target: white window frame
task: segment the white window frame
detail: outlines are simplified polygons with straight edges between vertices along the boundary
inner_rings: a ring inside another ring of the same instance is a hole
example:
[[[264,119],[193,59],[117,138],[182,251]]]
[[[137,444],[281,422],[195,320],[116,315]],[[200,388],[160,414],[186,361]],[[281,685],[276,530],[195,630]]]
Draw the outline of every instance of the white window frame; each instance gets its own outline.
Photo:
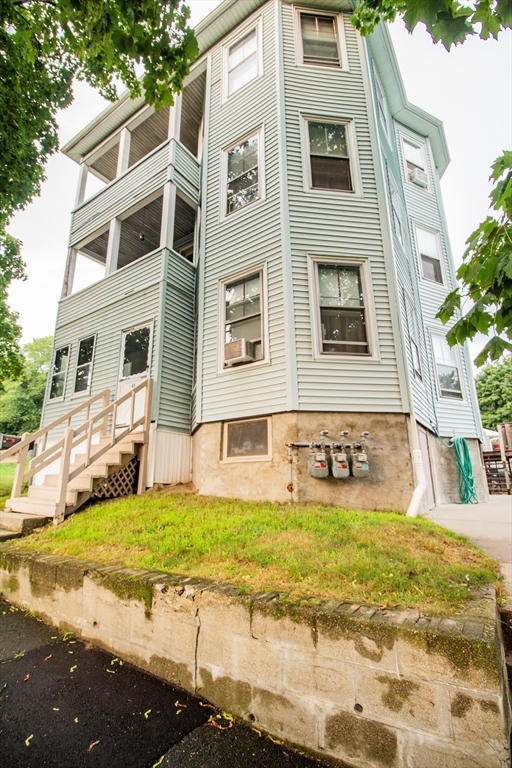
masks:
[[[49,375],[48,378],[48,385],[47,402],[59,402],[64,400],[66,395],[66,390],[70,366],[72,350],[72,342],[60,344],[58,347],[54,347]],[[61,396],[52,398],[51,395],[52,383],[54,374],[53,372],[55,363],[55,359],[57,352],[67,347],[69,351],[68,356],[68,363],[64,377],[63,393]]]
[[[421,341],[415,308],[412,300],[410,296],[406,294],[405,297],[406,312],[407,326],[409,345],[411,349],[411,365],[414,376],[420,381],[423,381],[422,357],[421,352]],[[417,350],[419,369],[415,368],[414,355],[412,349],[413,343]]]
[[[309,194],[334,196],[345,195],[359,197],[363,196],[362,184],[360,172],[360,166],[357,148],[357,141],[354,118],[335,117],[328,115],[321,116],[308,114],[301,114],[302,132],[304,191]],[[345,125],[346,129],[347,146],[349,155],[351,177],[353,186],[353,190],[324,189],[312,187],[310,155],[309,122]]]
[[[430,191],[431,182],[429,169],[426,144],[422,141],[414,139],[404,134],[400,134],[403,165],[406,183],[407,182],[418,188],[416,184],[412,182],[409,175],[410,173],[407,163],[406,154],[404,143],[408,143],[420,149],[423,161],[423,168],[418,168],[428,176],[428,186],[422,190],[425,191]]]
[[[380,361],[377,324],[372,286],[370,262],[367,258],[346,257],[342,255],[330,256],[319,254],[308,254],[308,264],[310,295],[310,311],[312,334],[312,343],[313,359],[336,362],[340,360],[348,360],[362,363]],[[318,272],[318,265],[329,264],[343,266],[360,266],[361,282],[363,290],[367,339],[369,354],[329,353],[323,352],[322,347],[320,304]]]
[[[424,282],[429,284],[446,290],[447,285],[446,274],[443,262],[444,258],[440,232],[417,222],[413,222],[415,246],[417,256],[420,278]],[[442,282],[438,282],[425,277],[423,271],[423,266],[419,244],[419,240],[417,232],[418,228],[435,235],[437,243]]]
[[[221,103],[223,104],[237,95],[244,91],[246,87],[262,77],[264,72],[263,61],[263,38],[262,19],[260,16],[257,20],[253,20],[233,36],[228,41],[223,47],[222,52],[222,90]],[[257,60],[257,75],[231,94],[228,91],[228,71],[229,49],[238,43],[244,37],[254,29],[256,30]]]
[[[262,262],[220,280],[219,279],[218,292],[218,304],[219,308],[218,317],[218,375],[235,374],[270,363],[268,321],[268,301],[267,266],[266,262]],[[260,309],[261,314],[263,357],[259,360],[238,365],[225,367],[224,362],[225,327],[226,322],[225,315],[225,286],[245,279],[260,272],[261,278]]]
[[[388,140],[390,139],[389,112],[386,95],[379,75],[374,62],[373,64],[373,71],[375,86],[375,95],[377,119],[379,120],[384,130],[386,136]]]
[[[85,396],[89,396],[92,388],[92,380],[96,350],[97,342],[97,334],[93,333],[82,337],[78,340],[78,345],[76,355],[76,360],[74,372],[74,381],[72,398],[79,398]],[[91,338],[94,338],[92,358],[90,364],[90,372],[89,385],[87,389],[79,392],[75,391],[77,371],[79,367],[78,363],[80,352],[80,346],[81,342]]]
[[[272,460],[272,416],[254,417],[243,419],[237,419],[224,422],[222,432],[222,453],[221,464],[245,463],[250,462],[268,462]],[[238,423],[252,422],[250,421],[267,421],[268,452],[266,455],[237,457],[227,457],[227,439],[228,425]]]
[[[342,71],[346,72],[350,71],[344,24],[343,14],[335,11],[322,10],[309,7],[305,7],[295,6],[295,39],[296,61],[297,65],[309,68],[311,67],[325,69],[332,71]],[[314,16],[326,16],[334,19],[336,23],[340,64],[339,66],[326,65],[321,63],[315,64],[304,61],[303,43],[301,21],[301,14],[306,14]]]
[[[220,193],[221,197],[220,208],[220,221],[230,221],[235,217],[263,202],[266,197],[265,174],[265,137],[264,126],[261,125],[236,140],[223,149],[221,155],[221,176]],[[245,141],[257,135],[258,137],[258,189],[259,195],[257,199],[250,203],[236,210],[229,213],[227,211],[227,194],[228,184],[227,180],[228,166],[228,152]]]
[[[127,334],[142,328],[149,327],[150,329],[149,346],[147,374],[148,379],[151,375],[153,346],[154,324],[154,320],[151,320],[123,329],[121,333],[121,342],[119,364],[119,375],[118,382],[130,379],[132,376],[123,376],[123,371],[124,349],[125,339]],[[142,376],[142,374],[132,374],[135,376]]]
[[[451,348],[455,354],[455,361],[459,377],[459,380],[461,388],[461,397],[450,397],[441,393],[441,389],[433,340],[433,336],[442,337],[446,342],[446,329],[442,331],[431,327],[430,332],[430,339],[432,358],[435,375],[438,398],[446,402],[455,403],[466,403],[466,398],[463,377],[463,373],[459,351],[459,344]]]

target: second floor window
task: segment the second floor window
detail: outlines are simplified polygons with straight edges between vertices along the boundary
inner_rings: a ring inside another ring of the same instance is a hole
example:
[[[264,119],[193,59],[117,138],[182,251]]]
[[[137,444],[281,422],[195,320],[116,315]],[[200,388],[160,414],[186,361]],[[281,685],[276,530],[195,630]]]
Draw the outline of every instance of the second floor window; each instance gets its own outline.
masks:
[[[370,351],[368,338],[365,301],[362,282],[361,267],[344,264],[320,264],[318,266],[318,286],[322,353],[335,354],[368,355]]]
[[[348,126],[343,123],[337,123],[308,121],[309,147],[311,182],[311,188],[318,189],[353,191],[353,187],[348,144]]]
[[[417,226],[416,231],[417,246],[420,258],[422,275],[424,279],[434,283],[443,284],[443,279],[441,263],[441,256],[439,238],[437,233]]]
[[[69,360],[70,347],[68,345],[56,350],[54,356],[54,360],[51,378],[49,399],[53,399],[64,397],[65,384]]]
[[[77,363],[74,392],[77,393],[88,392],[90,388],[92,375],[92,366],[95,343],[95,336],[80,340]]]
[[[224,324],[225,328],[224,367],[263,359],[262,305],[261,298],[262,272],[258,272],[236,282],[226,283],[224,288],[225,304],[225,313]]]
[[[339,67],[341,62],[340,57],[336,17],[323,15],[317,15],[301,12],[300,16],[303,56],[303,63]]]
[[[260,135],[258,132],[241,143],[227,150],[227,193],[226,214],[229,214],[257,200],[260,196],[259,159],[259,149]]]
[[[227,95],[230,96],[253,79],[258,76],[258,29],[255,27],[235,43],[227,49]]]

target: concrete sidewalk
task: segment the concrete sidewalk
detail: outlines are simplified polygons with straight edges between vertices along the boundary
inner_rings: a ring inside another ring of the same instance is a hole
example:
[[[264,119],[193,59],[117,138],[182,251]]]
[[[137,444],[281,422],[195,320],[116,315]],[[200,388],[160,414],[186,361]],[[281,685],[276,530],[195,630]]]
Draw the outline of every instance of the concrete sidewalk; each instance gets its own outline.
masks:
[[[489,502],[474,504],[456,504],[442,505],[429,511],[425,516],[440,525],[456,532],[467,536],[480,548],[488,554],[500,560],[503,578],[512,597],[512,496],[504,495],[491,495]]]

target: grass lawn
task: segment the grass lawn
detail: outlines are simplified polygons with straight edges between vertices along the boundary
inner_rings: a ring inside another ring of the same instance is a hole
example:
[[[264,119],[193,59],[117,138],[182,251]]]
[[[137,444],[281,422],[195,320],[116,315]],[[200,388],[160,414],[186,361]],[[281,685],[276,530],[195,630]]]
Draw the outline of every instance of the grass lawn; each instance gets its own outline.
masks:
[[[16,463],[5,462],[0,464],[0,510],[4,509],[5,501],[11,497],[12,482],[13,484]]]
[[[320,505],[256,503],[176,493],[155,492],[96,505],[72,517],[62,525],[39,530],[29,537],[12,542],[13,547],[63,555],[107,564],[116,563],[135,568],[154,568],[169,572],[229,581],[249,592],[278,589],[293,598],[309,596],[341,598],[384,605],[416,607],[423,612],[453,612],[462,608],[470,599],[472,589],[498,581],[498,564],[472,547],[466,539],[421,518],[411,519],[398,514],[355,511]]]

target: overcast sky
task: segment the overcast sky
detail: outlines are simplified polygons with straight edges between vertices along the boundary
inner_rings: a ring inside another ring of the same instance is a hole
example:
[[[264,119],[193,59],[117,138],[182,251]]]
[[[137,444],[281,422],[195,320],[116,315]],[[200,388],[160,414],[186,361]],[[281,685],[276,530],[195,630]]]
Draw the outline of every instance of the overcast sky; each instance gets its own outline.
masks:
[[[434,45],[422,26],[411,37],[401,21],[391,26],[391,33],[409,100],[442,120],[444,124],[452,161],[442,180],[442,187],[451,244],[456,264],[460,263],[466,238],[488,214],[490,184],[488,180],[492,161],[512,144],[512,32],[501,34],[497,42],[471,39],[448,54],[440,44]],[[50,159],[40,197],[13,218],[9,231],[23,242],[23,257],[27,265],[28,281],[13,284],[10,291],[10,305],[19,313],[24,343],[53,332],[67,249],[71,210],[74,201],[79,167],[62,154]],[[86,84],[77,83],[74,104],[60,114],[60,140],[63,145],[106,106],[106,102]],[[189,0],[194,25],[219,4],[219,0]],[[481,343],[472,348],[473,358]]]

